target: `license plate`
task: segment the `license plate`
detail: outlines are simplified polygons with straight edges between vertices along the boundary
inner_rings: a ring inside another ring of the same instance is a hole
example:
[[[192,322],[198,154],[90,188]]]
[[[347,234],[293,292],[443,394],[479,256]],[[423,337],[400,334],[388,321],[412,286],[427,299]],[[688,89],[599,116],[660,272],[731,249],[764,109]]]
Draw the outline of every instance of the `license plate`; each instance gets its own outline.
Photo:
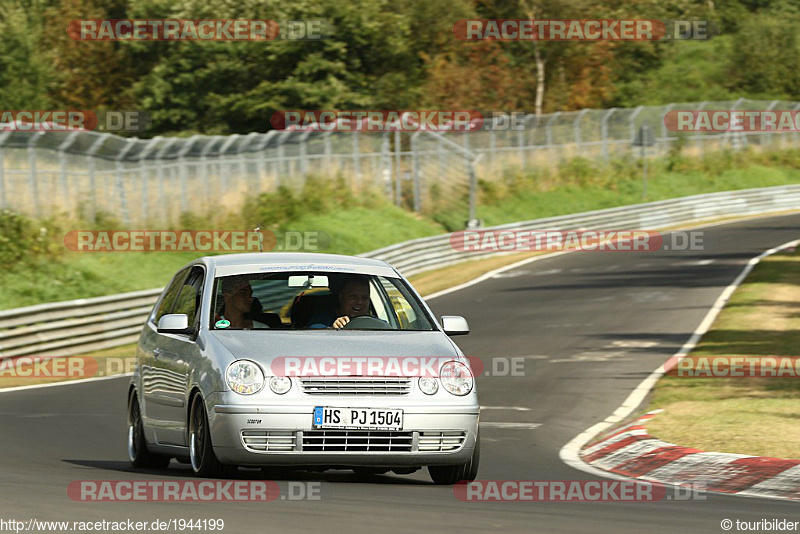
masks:
[[[318,406],[314,408],[313,428],[371,429],[378,430],[402,430],[403,424],[403,410],[359,408],[339,408]]]

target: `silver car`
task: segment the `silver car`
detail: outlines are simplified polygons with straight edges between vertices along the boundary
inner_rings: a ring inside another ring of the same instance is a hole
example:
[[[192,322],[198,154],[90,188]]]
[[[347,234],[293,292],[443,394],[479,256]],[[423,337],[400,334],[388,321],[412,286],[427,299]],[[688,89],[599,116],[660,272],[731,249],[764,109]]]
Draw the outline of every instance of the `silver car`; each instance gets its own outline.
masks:
[[[443,315],[440,324],[406,279],[387,263],[374,259],[322,254],[261,253],[202,257],[180,270],[165,289],[151,313],[138,342],[136,367],[128,393],[128,453],[135,467],[166,467],[172,457],[191,465],[197,476],[230,477],[238,466],[318,470],[351,469],[359,473],[412,473],[425,466],[437,485],[475,480],[479,462],[479,401],[469,362],[449,336],[469,333],[465,318]]]

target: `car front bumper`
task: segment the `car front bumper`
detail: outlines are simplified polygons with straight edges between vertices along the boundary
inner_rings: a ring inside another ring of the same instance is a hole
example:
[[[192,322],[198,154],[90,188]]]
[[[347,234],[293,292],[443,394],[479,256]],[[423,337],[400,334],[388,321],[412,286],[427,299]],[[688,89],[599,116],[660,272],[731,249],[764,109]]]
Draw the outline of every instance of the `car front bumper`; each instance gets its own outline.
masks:
[[[404,411],[403,429],[395,431],[316,429],[312,426],[314,406],[332,404],[328,399],[324,403],[285,405],[263,405],[213,404],[208,411],[215,454],[224,463],[245,466],[280,465],[311,466],[361,466],[392,467],[461,464],[469,460],[475,446],[479,420],[479,405],[431,405],[391,406]],[[346,407],[350,405],[345,399],[337,399],[336,406]]]

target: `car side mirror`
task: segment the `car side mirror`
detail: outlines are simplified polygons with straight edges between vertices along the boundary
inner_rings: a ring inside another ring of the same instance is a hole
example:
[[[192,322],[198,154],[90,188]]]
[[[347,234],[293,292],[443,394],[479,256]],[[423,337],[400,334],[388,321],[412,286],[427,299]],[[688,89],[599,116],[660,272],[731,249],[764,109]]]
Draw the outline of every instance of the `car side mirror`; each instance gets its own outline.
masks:
[[[161,334],[171,334],[194,335],[196,328],[188,326],[188,316],[185,314],[166,314],[159,319],[157,327],[157,332]]]
[[[469,334],[469,327],[465,318],[460,316],[441,316],[441,322],[444,332],[448,335],[452,336]]]

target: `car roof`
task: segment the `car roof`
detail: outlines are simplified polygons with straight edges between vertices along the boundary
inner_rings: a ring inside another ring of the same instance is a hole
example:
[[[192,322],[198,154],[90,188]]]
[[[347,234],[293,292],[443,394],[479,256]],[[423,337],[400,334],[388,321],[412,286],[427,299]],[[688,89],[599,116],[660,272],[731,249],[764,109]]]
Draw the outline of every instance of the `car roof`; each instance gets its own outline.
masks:
[[[284,265],[308,263],[320,266],[328,265],[333,266],[371,267],[392,268],[386,262],[376,259],[336,254],[310,253],[269,252],[263,253],[253,253],[227,254],[200,258],[197,262],[201,262],[212,268],[232,266],[260,264]]]

